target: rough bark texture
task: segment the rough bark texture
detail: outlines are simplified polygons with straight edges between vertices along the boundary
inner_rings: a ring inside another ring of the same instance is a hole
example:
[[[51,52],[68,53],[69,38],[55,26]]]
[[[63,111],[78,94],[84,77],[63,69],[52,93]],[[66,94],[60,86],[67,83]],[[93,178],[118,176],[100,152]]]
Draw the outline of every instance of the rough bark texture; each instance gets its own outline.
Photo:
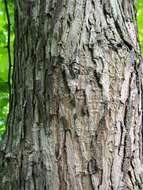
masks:
[[[13,90],[10,113],[8,121],[8,129],[1,147],[0,164],[0,190],[128,190],[143,190],[143,154],[142,137],[143,133],[142,126],[142,89],[141,85],[142,67],[140,56],[140,50],[137,37],[136,20],[133,0],[25,0],[15,0],[15,63],[13,79]]]

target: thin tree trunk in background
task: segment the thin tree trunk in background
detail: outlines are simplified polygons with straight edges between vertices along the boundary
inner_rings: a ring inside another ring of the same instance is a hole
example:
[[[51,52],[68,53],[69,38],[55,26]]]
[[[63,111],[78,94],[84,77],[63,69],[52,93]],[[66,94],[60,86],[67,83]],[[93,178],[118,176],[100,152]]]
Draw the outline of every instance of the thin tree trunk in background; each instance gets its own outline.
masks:
[[[142,126],[142,89],[141,85],[142,77],[142,65],[140,55],[140,50],[137,35],[136,21],[133,0],[29,0],[25,1],[19,0],[15,0],[15,62],[13,78],[13,87],[11,108],[8,120],[8,128],[1,147],[0,162],[0,190],[128,190],[143,190],[143,154],[142,137],[143,133]]]

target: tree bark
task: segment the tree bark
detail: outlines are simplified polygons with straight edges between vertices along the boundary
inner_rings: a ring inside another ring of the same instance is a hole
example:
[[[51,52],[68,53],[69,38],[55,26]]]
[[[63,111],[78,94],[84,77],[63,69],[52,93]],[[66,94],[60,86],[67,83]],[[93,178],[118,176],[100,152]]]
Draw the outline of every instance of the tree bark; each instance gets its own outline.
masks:
[[[19,0],[15,0],[15,50],[12,99],[10,106],[10,111],[8,119],[8,127],[1,146],[0,163],[0,189],[5,190],[143,190],[143,154],[142,137],[143,133],[142,124],[142,110],[143,106],[142,97],[142,65],[138,40],[136,22],[136,18],[133,0],[29,0],[25,1]]]

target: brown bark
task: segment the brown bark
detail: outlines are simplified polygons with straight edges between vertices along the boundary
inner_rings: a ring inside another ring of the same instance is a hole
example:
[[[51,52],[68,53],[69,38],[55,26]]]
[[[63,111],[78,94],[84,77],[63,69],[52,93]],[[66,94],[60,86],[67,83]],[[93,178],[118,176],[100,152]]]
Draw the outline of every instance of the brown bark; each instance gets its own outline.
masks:
[[[143,175],[142,116],[142,89],[141,85],[142,75],[142,65],[140,55],[140,50],[137,36],[136,21],[133,0],[29,0],[25,1],[19,0],[15,0],[15,64],[13,78],[13,89],[10,113],[8,120],[8,128],[1,147],[0,164],[0,189],[5,190],[128,190],[143,190]]]

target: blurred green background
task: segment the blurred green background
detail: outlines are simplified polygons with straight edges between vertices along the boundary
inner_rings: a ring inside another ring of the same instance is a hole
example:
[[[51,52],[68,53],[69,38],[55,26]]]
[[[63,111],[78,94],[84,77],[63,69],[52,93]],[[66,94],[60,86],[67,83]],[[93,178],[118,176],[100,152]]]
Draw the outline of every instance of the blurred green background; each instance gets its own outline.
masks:
[[[8,64],[9,66],[8,59],[7,43],[8,39],[8,27],[6,14],[4,1],[2,0],[0,0],[0,139],[1,141],[1,137],[5,130],[6,126],[6,120],[8,112],[9,107],[8,102],[9,98],[8,87]],[[14,33],[14,13],[13,0],[8,0],[8,6],[10,18],[11,26],[11,39],[10,43],[11,49],[12,65],[13,63],[13,51]]]
[[[6,126],[6,120],[8,112],[8,107],[9,109],[8,102],[9,97],[8,90],[8,55],[6,45],[7,47],[8,33],[8,28],[6,15],[5,8],[3,0],[0,0],[0,141],[3,133],[4,133]],[[142,49],[143,51],[143,0],[137,0],[136,6],[137,12],[138,27],[140,43]],[[10,17],[11,25],[11,49],[12,63],[13,61],[13,52],[14,32],[14,13],[13,0],[8,0],[8,5]],[[143,56],[143,52],[142,50],[142,54]]]
[[[138,27],[139,35],[140,43],[142,51],[142,57],[143,55],[143,0],[137,0],[136,6],[137,12],[137,17]]]

